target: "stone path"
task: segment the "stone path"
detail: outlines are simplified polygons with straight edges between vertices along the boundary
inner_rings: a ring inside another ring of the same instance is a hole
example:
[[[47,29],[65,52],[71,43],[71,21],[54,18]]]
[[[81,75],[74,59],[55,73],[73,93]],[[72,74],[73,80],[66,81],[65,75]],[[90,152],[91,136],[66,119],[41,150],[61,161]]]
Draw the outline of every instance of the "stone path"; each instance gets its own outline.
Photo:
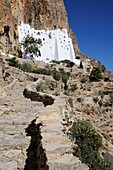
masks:
[[[65,104],[65,97],[56,97],[55,103],[50,106],[44,107],[42,103],[32,101],[32,102],[28,99],[24,98],[23,91],[27,84],[32,82],[21,83],[17,82],[10,87],[10,89],[6,88],[7,97],[0,99],[0,170],[23,170],[24,168],[26,157],[26,150],[30,143],[30,137],[26,136],[25,132],[25,128],[29,125],[32,120],[38,116],[41,121],[42,121],[43,125],[42,130],[41,128],[43,138],[42,141],[43,148],[46,150],[48,161],[49,169],[52,170],[88,170],[87,166],[81,163],[79,159],[75,157],[70,153],[71,149],[71,142],[67,137],[62,131],[63,127],[61,123],[61,111],[60,107]]]

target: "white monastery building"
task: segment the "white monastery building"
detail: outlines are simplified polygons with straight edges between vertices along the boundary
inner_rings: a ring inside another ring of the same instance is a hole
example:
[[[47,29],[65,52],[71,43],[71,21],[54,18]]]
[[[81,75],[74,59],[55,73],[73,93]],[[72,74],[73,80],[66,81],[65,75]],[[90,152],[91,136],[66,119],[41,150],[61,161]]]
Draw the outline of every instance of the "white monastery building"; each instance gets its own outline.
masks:
[[[36,30],[33,28],[31,28],[29,24],[25,24],[22,22],[20,26],[18,26],[19,39],[20,45],[24,39],[28,36],[27,35],[34,37],[36,39],[41,39],[42,43],[42,45],[40,48],[40,50],[41,56],[33,56],[35,60],[37,60],[44,61],[48,63],[53,60],[59,61],[66,60],[66,59],[71,61],[78,65],[80,64],[80,60],[76,59],[75,60],[75,55],[71,38],[68,37],[67,29],[58,29],[46,31],[44,30]],[[23,45],[21,45],[22,55],[23,53],[23,58],[30,58],[29,54],[28,53],[26,57],[24,54],[24,49]]]

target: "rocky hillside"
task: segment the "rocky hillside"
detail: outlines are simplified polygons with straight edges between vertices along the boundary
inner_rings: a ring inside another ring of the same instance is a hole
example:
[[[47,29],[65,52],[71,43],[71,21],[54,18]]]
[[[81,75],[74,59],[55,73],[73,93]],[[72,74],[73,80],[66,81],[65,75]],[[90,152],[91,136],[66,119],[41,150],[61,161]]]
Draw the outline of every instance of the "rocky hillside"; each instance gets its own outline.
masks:
[[[17,27],[23,19],[24,24],[25,23],[29,23],[33,28],[38,29],[46,29],[44,30],[59,28],[67,28],[68,31],[70,35],[73,40],[73,43],[75,47],[75,51],[78,51],[78,45],[75,37],[70,28],[68,24],[68,20],[67,15],[65,9],[63,0],[57,0],[51,1],[45,0],[39,1],[41,0],[1,0],[0,7],[0,43],[0,49],[1,49],[5,52],[12,53],[18,55],[19,55],[19,49],[18,34]]]
[[[53,170],[57,169],[62,170],[72,169],[77,170],[113,170],[113,86],[113,75],[100,63],[82,54],[79,50],[76,39],[69,27],[63,0],[41,0],[1,0],[0,7],[0,50],[6,53],[15,54],[16,58],[10,58],[6,56],[0,56],[0,138],[0,166],[2,170],[21,170],[25,169],[29,170],[33,169],[46,170]],[[49,64],[42,62],[27,61],[18,57],[19,53],[19,48],[17,27],[21,20],[29,24],[36,29],[45,29],[66,28],[72,38],[77,58],[81,58],[80,66],[73,65],[73,63],[68,61],[61,62],[56,62]]]
[[[75,148],[77,148],[78,144],[70,140],[68,134],[73,122],[81,121],[90,122],[96,131],[95,131],[100,137],[102,143],[99,146],[99,154],[102,156],[98,158],[101,160],[100,167],[106,170],[112,170],[113,165],[111,165],[113,157],[113,98],[113,77],[98,63],[93,61],[92,65],[89,59],[79,67],[75,65],[73,67],[69,67],[69,63],[59,64],[46,64],[42,62],[35,62],[35,63],[21,59],[8,59],[1,56],[1,63],[0,67],[1,73],[1,87],[2,92],[0,98],[0,132],[1,138],[0,145],[1,169],[5,170],[5,169],[9,168],[9,170],[24,169],[34,167],[34,169],[48,169],[53,170],[57,169],[64,170],[64,169],[87,170],[91,165],[84,159],[79,156],[81,155],[73,155]],[[107,168],[108,165],[103,162],[104,159],[110,162],[110,168]],[[93,142],[96,147],[96,141],[92,137]],[[44,159],[43,165],[41,159]],[[88,148],[86,144],[84,148]],[[91,159],[89,163],[93,163]],[[95,64],[96,68],[93,67]]]

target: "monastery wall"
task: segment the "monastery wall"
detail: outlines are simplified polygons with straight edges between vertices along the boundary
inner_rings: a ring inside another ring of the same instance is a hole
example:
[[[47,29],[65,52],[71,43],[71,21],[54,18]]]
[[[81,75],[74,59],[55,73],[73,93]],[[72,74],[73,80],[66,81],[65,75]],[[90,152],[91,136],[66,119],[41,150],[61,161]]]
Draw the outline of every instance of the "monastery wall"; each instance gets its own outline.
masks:
[[[58,29],[46,31],[44,30],[36,30],[33,28],[31,28],[29,24],[25,24],[22,22],[20,26],[18,26],[19,43],[21,44],[24,39],[28,35],[33,37],[36,39],[41,39],[42,43],[42,45],[40,48],[40,50],[41,56],[33,56],[35,60],[40,60],[47,62],[49,62],[53,60],[59,61],[63,60],[67,60],[65,59],[72,61],[79,66],[80,62],[78,59],[75,59],[75,55],[73,46],[72,41],[70,37],[68,37],[68,34],[66,29]],[[24,46],[22,44],[21,47],[21,48],[23,55],[24,58],[29,58],[31,57],[30,54],[28,54],[25,56]]]

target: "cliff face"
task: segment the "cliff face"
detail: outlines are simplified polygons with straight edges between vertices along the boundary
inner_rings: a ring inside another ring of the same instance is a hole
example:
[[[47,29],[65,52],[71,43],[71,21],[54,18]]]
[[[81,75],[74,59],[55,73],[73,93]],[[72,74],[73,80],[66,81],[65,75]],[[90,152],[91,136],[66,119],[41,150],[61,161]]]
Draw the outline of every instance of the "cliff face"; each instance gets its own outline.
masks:
[[[17,25],[18,26],[22,20],[26,23],[29,23],[31,26],[32,27],[36,29],[44,29],[46,30],[58,28],[66,28],[68,31],[71,38],[72,38],[75,50],[76,52],[78,49],[78,45],[76,39],[69,26],[68,23],[67,15],[65,9],[63,0],[53,0],[55,1],[49,0],[41,0],[43,1],[37,0],[1,0],[0,9],[0,19],[1,17],[0,26],[0,42],[1,40],[0,49],[1,49],[6,52],[16,53],[16,55],[19,48],[18,37]]]

